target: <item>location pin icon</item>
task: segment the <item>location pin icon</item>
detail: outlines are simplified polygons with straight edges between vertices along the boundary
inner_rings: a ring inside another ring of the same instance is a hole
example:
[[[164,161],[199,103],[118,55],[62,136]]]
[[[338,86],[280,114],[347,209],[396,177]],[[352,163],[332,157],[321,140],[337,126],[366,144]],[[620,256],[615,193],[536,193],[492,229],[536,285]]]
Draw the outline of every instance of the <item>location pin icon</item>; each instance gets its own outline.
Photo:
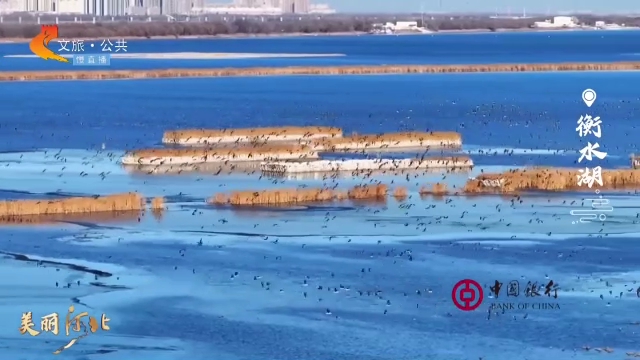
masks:
[[[590,108],[595,101],[596,99],[596,93],[594,90],[590,89],[585,89],[582,94],[582,98],[585,103]]]

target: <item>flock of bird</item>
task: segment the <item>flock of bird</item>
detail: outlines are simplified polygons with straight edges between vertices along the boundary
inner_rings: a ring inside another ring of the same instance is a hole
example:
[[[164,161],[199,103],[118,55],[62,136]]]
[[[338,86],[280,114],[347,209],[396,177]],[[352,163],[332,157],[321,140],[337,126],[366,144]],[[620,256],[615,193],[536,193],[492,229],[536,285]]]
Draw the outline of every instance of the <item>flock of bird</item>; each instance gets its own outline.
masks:
[[[451,304],[451,289],[431,278],[412,284],[412,289],[400,285],[396,287],[380,280],[393,272],[401,275],[408,263],[426,263],[434,256],[453,252],[468,254],[498,253],[504,249],[497,245],[466,244],[455,241],[445,242],[443,246],[430,247],[430,254],[412,249],[410,244],[390,244],[380,239],[370,246],[359,245],[351,236],[340,234],[348,232],[344,226],[344,215],[331,207],[309,227],[318,226],[324,244],[312,243],[298,244],[297,252],[314,252],[318,245],[349,245],[353,255],[364,265],[356,269],[328,271],[325,275],[305,275],[296,273],[296,286],[292,287],[274,272],[256,273],[250,270],[228,270],[229,281],[244,279],[245,285],[266,293],[292,293],[302,301],[313,301],[318,312],[336,319],[343,318],[339,301],[329,300],[341,295],[342,301],[353,300],[375,305],[375,311],[390,317],[408,307],[427,312],[434,306],[439,307],[442,316],[453,319],[462,316]],[[569,200],[551,197],[543,200],[522,196],[510,197],[490,207],[485,200],[460,197],[429,197],[427,202],[410,195],[407,200],[380,204],[357,204],[350,210],[358,214],[358,227],[370,225],[372,233],[396,226],[417,234],[436,234],[439,227],[479,234],[497,231],[511,232],[515,228],[528,226],[527,231],[543,233],[550,237],[567,217],[561,212],[573,206],[584,205],[584,200]],[[279,235],[277,229],[289,226],[295,213],[262,209],[239,209],[230,217],[223,212],[213,215],[210,209],[189,210],[194,217],[198,217],[199,231],[224,231],[229,228],[229,234],[242,227],[246,236],[274,247],[291,245],[287,236]],[[221,164],[200,164],[132,166],[124,168],[142,178],[140,185],[142,192],[145,185],[154,181],[152,176],[198,174],[195,178],[184,177],[185,190],[175,195],[190,195],[187,181],[208,182],[218,187],[229,187],[225,175],[243,174],[256,180],[255,185],[266,181],[275,184],[288,184],[287,177],[264,176],[255,162],[234,163],[227,161]],[[325,173],[315,176],[314,180],[331,189],[340,188],[346,181],[356,181],[361,184],[380,184],[385,177],[392,186],[418,187],[425,184],[424,178],[433,178],[436,173],[440,182],[453,184],[469,175],[460,169],[439,170],[399,169],[394,171],[363,170],[346,173]],[[70,177],[89,178],[83,181],[108,181],[117,171],[95,171],[101,167],[93,160],[103,158],[116,165],[121,155],[104,149],[100,150],[82,160],[83,171],[77,166],[70,166],[63,152],[44,151],[47,166],[42,169],[43,176]],[[570,265],[592,251],[589,246],[583,245],[570,250],[557,251],[521,248],[512,251],[513,258],[534,256],[536,260]],[[637,297],[640,305],[640,287],[634,279],[622,285],[625,291],[609,290],[614,286],[607,280],[601,279],[604,284],[589,291],[607,307],[629,296]],[[209,245],[207,240],[201,239],[192,246],[181,247],[175,254],[166,258],[175,273],[186,269],[194,276],[200,276],[208,267],[199,268],[189,262],[190,253],[203,246],[225,247],[221,245]],[[493,321],[501,317],[519,321],[532,320],[531,312],[511,313],[503,310],[495,311],[489,308],[485,319]],[[621,261],[633,262],[638,259],[632,252],[624,255],[601,253],[598,265],[614,264]],[[269,264],[288,263],[286,256],[294,256],[295,252],[273,250],[280,255],[264,255],[262,261]],[[601,239],[612,231],[609,224],[604,223],[590,232]],[[476,116],[492,112],[503,106],[496,103],[475,109]],[[514,156],[513,150],[493,151],[480,151],[482,156]],[[253,223],[244,215],[259,212],[269,213]],[[416,155],[420,157],[444,155],[439,149]],[[83,286],[79,280],[76,284],[58,281],[54,287]],[[570,282],[581,285],[584,276],[575,276]],[[531,133],[530,137],[542,139],[544,134]],[[552,206],[560,206],[560,211],[547,210]],[[638,224],[640,213],[636,213],[633,223]],[[579,291],[574,288],[562,288],[565,292]],[[9,170],[14,164],[8,161],[4,166]],[[594,349],[610,352],[608,347]],[[169,221],[173,207],[164,221]],[[378,280],[387,287],[375,285]],[[174,265],[179,257],[182,265]],[[587,345],[584,350],[595,350]],[[457,266],[452,259],[450,266]]]
[[[564,219],[557,213],[549,214],[536,209],[539,204],[532,203],[525,197],[519,196],[507,199],[493,208],[493,214],[484,214],[476,209],[487,205],[465,199],[446,198],[425,203],[412,197],[397,203],[401,215],[391,222],[406,228],[414,228],[416,233],[432,232],[435,227],[457,223],[471,233],[510,228],[518,220],[509,220],[508,215],[528,208],[531,217],[527,223],[546,227]],[[392,316],[397,302],[401,308],[410,304],[416,309],[424,309],[439,305],[445,310],[450,303],[449,297],[441,285],[427,286],[418,283],[411,289],[381,288],[377,286],[364,286],[352,283],[354,278],[363,279],[368,276],[372,279],[363,283],[374,283],[376,277],[384,274],[387,270],[377,269],[375,261],[351,274],[330,272],[326,278],[305,276],[300,279],[299,295],[302,299],[313,300],[325,315],[338,319],[342,317],[340,307],[322,306],[330,297],[341,296],[345,299],[372,299],[379,307],[382,315]],[[434,177],[434,171],[403,170],[392,172],[363,171],[346,174],[335,173],[323,175],[320,179],[324,187],[337,189],[348,178],[356,178],[363,184],[380,184],[379,176],[392,176],[391,185],[417,186],[422,185],[422,179],[427,176]],[[396,246],[388,247],[380,239],[376,244],[381,249],[369,248],[356,251],[361,258],[376,259],[386,258],[392,260],[384,266],[397,265],[400,272],[402,262],[428,261],[425,256]],[[382,219],[390,204],[355,206],[354,211],[361,213],[364,218],[370,218],[372,229],[391,226]],[[280,284],[273,274],[248,274],[254,281],[254,286],[266,292],[288,292],[292,290],[285,284]],[[200,230],[206,231],[212,228],[221,231],[239,221],[220,218],[214,225],[205,225],[211,222],[209,211],[200,209],[192,212],[191,216],[201,216]],[[101,157],[117,164],[118,157],[115,153],[99,152],[82,160],[82,165],[89,169],[78,172],[79,177],[95,176],[95,164],[92,159]],[[563,261],[579,258],[588,248],[583,247],[566,252],[556,253],[545,250],[536,255]],[[287,226],[288,221],[275,217],[270,224],[264,217],[254,224],[246,224],[258,234],[266,229]],[[59,162],[58,177],[67,174],[67,160],[61,152],[44,152],[48,162]],[[487,320],[506,315],[516,320],[528,320],[531,313],[512,314],[504,311],[488,309]],[[624,292],[614,294],[612,290],[590,290],[601,293],[597,296],[608,306],[616,299],[623,298]],[[333,229],[331,223],[340,218],[340,213],[328,210],[322,218],[322,230]],[[462,244],[452,241],[447,245],[459,251],[481,251],[482,244]],[[347,236],[330,235],[325,237],[328,244],[351,243],[352,239]],[[439,181],[448,182],[450,176],[465,177],[465,172],[451,170],[442,172]],[[287,239],[275,235],[263,235],[261,241],[268,241],[276,247]],[[210,175],[221,175],[219,169],[212,172],[210,168],[194,181],[211,181]],[[190,249],[182,247],[177,253],[187,267]],[[625,284],[626,291],[640,297],[640,285]],[[576,205],[575,201],[547,199],[546,204]],[[264,255],[264,262],[281,261],[284,255],[272,256]],[[232,271],[228,277],[232,280],[245,276],[244,271]],[[444,317],[459,317],[454,308],[444,311]],[[115,171],[104,171],[97,174],[101,182]],[[258,180],[262,179],[253,168],[245,170],[247,175],[252,175]],[[597,232],[602,236],[608,231],[604,223]],[[42,173],[53,172],[57,166],[48,165]],[[300,244],[300,251],[312,248],[314,244]],[[201,274],[197,267],[192,267],[188,270],[194,275]],[[453,218],[451,209],[460,208],[459,215]],[[218,177],[218,186],[225,186],[224,177]],[[413,211],[420,208],[427,212],[416,216]],[[602,262],[612,262],[620,260],[610,256]],[[201,239],[194,246],[204,246],[205,242]],[[180,271],[181,266],[173,265],[173,271]],[[283,183],[287,180],[275,178],[274,182]],[[523,257],[530,250],[522,250]],[[74,284],[68,283],[63,287],[70,287]],[[604,288],[612,286],[607,282]],[[62,286],[56,281],[55,287]],[[562,289],[569,292],[575,289]],[[144,182],[153,180],[149,177]]]

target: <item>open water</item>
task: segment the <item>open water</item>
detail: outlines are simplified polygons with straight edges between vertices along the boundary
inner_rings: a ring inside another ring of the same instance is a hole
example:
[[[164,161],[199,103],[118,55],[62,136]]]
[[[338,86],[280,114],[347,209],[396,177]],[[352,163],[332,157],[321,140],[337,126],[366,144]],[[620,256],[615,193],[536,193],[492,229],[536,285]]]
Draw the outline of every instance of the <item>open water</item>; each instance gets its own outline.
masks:
[[[322,36],[222,39],[195,39],[127,41],[127,53],[169,53],[192,52],[225,53],[310,54],[343,54],[347,56],[322,58],[292,58],[233,60],[145,60],[113,59],[110,67],[116,69],[208,68],[217,67],[368,65],[395,64],[464,64],[577,62],[637,61],[640,57],[639,45],[640,31],[556,31],[546,32],[447,34],[404,36]],[[86,70],[88,67],[73,67],[67,64],[33,58],[7,58],[6,55],[31,55],[27,42],[10,44],[0,44],[0,71],[60,69]],[[98,53],[102,51],[101,40],[85,42],[85,52]],[[117,39],[111,39],[114,54]],[[57,51],[54,40],[51,50]]]
[[[629,153],[638,152],[637,125],[639,98],[637,73],[478,74],[294,77],[4,83],[0,90],[5,105],[0,121],[0,199],[52,199],[75,195],[94,195],[137,190],[148,197],[164,195],[169,208],[163,215],[112,221],[81,219],[46,225],[0,227],[0,274],[0,349],[11,359],[138,359],[303,360],[307,359],[414,360],[628,358],[627,352],[640,351],[639,299],[640,273],[639,201],[636,192],[604,193],[614,207],[604,223],[575,224],[569,210],[585,208],[592,194],[528,194],[517,200],[496,197],[435,199],[418,197],[419,186],[440,181],[457,187],[476,174],[532,165],[577,166],[578,150],[594,138],[580,138],[575,130],[579,116],[589,114],[602,117],[602,139],[596,139],[609,156],[598,164],[610,167],[629,167]],[[163,130],[192,127],[246,127],[311,124],[340,126],[347,132],[376,133],[404,130],[452,130],[462,132],[465,152],[479,165],[470,173],[443,174],[378,175],[374,179],[409,188],[411,197],[406,202],[317,204],[285,208],[236,210],[206,206],[205,199],[220,191],[323,185],[345,187],[372,180],[347,176],[335,179],[319,177],[266,178],[257,173],[154,175],[124,169],[117,163],[124,150],[159,146]],[[44,333],[34,337],[18,333],[21,313],[32,311],[38,330],[41,316],[56,311],[63,315],[70,304],[93,315],[108,314],[111,330],[91,334],[58,356],[51,353],[68,341],[62,326],[60,336]],[[476,311],[463,312],[453,305],[452,288],[461,279],[474,279],[484,287],[483,302]],[[560,285],[557,297],[525,297],[527,282],[545,284],[552,280]],[[591,109],[582,104],[581,93],[586,88],[596,89],[598,97]],[[365,49],[373,37],[362,38],[363,45],[357,39],[333,38],[325,41],[353,41],[355,48]],[[506,299],[508,282],[519,281],[521,295]],[[633,45],[621,45],[608,53],[611,59],[633,51]],[[490,311],[491,303],[512,301],[517,309]],[[497,300],[488,287],[497,279],[505,285]],[[450,52],[472,51],[454,46],[465,37],[441,36],[452,41]],[[316,41],[316,39],[267,39],[276,43]],[[415,50],[398,46],[397,52],[407,54]],[[613,353],[586,349],[612,347]],[[484,58],[508,59],[497,52]],[[589,34],[576,33],[576,42]],[[256,51],[237,45],[240,52]]]

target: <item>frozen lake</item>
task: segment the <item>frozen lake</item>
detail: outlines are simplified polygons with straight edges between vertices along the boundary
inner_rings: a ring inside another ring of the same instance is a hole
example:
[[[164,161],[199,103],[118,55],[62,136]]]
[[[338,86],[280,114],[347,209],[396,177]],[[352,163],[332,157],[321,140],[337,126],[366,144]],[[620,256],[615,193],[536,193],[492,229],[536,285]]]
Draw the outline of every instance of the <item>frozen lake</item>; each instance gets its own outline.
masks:
[[[279,186],[257,174],[158,176],[130,175],[105,153],[70,151],[21,153],[22,161],[8,162],[18,154],[3,154],[0,160],[11,164],[0,169],[4,197],[14,197],[104,194],[132,190],[151,196],[166,196],[169,208],[160,219],[149,214],[129,221],[101,222],[82,221],[26,227],[17,225],[2,227],[2,249],[6,256],[0,266],[7,275],[1,284],[7,294],[0,311],[8,320],[0,331],[6,342],[5,352],[24,359],[39,358],[65,344],[61,336],[44,335],[31,339],[16,332],[21,312],[31,311],[35,314],[64,313],[71,303],[93,314],[107,313],[112,331],[91,335],[64,353],[71,358],[129,358],[146,355],[164,359],[203,358],[212,352],[222,359],[301,359],[334,358],[378,359],[405,358],[468,359],[490,355],[496,359],[550,355],[561,359],[591,356],[581,346],[612,347],[618,353],[634,350],[639,335],[633,314],[638,305],[639,272],[637,196],[625,194],[609,194],[616,209],[605,223],[575,224],[568,211],[579,208],[583,196],[537,195],[514,200],[496,197],[473,198],[421,199],[417,193],[418,185],[444,180],[452,186],[482,171],[505,170],[497,166],[480,167],[469,174],[430,174],[408,181],[401,176],[380,177],[384,182],[408,186],[412,192],[404,203],[390,199],[386,204],[316,204],[278,209],[218,209],[205,205],[204,200],[218,191]],[[520,281],[522,294],[528,281],[546,284],[550,279],[561,285],[558,298],[525,299],[523,294],[513,302],[556,302],[561,309],[497,312],[487,321],[487,310],[493,300],[487,298],[478,311],[462,312],[454,306],[450,294],[456,282],[470,277],[486,287],[496,281]],[[363,181],[354,177],[335,180],[287,180],[288,186],[350,186]],[[55,261],[40,264],[26,259]],[[86,269],[100,270],[99,276]]]

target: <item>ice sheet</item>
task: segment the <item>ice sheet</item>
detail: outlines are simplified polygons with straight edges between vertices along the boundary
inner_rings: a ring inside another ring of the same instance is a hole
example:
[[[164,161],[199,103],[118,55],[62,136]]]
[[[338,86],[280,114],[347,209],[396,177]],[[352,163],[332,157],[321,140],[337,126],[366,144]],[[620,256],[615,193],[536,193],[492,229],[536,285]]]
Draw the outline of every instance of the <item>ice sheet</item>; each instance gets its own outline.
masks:
[[[279,208],[240,209],[211,207],[203,201],[218,191],[325,185],[351,186],[363,182],[359,178],[284,180],[244,174],[220,175],[130,175],[116,162],[121,153],[46,150],[41,152],[0,154],[0,194],[6,198],[103,194],[134,190],[146,196],[165,196],[168,208],[160,219],[147,212],[139,221],[108,223],[75,222],[31,227],[0,227],[1,249],[9,254],[0,263],[0,288],[4,289],[0,313],[6,320],[0,328],[5,354],[18,359],[42,359],[66,341],[48,334],[31,339],[17,331],[22,311],[40,314],[57,311],[63,314],[71,303],[92,313],[107,313],[112,320],[112,331],[91,335],[64,353],[71,359],[130,359],[148,356],[161,360],[218,358],[222,360],[387,359],[521,359],[551,357],[558,359],[586,359],[595,356],[581,347],[614,347],[613,359],[623,359],[625,351],[637,351],[640,334],[637,317],[640,253],[638,249],[638,203],[636,194],[607,194],[615,208],[605,223],[573,224],[569,211],[581,207],[585,194],[533,194],[511,202],[512,198],[478,197],[419,198],[419,186],[441,180],[452,187],[481,172],[505,171],[509,166],[478,166],[469,174],[428,174],[411,178],[389,175],[368,179],[409,187],[411,197],[403,202],[391,199],[385,204],[331,203]],[[494,311],[488,320],[490,286],[497,278],[506,284],[510,281],[547,283],[551,279],[561,285],[558,300],[544,296],[529,301],[558,303],[560,310]],[[473,278],[483,285],[486,298],[479,311],[463,312],[453,306],[450,293],[457,280]],[[41,266],[16,254],[23,254],[29,259],[50,261]],[[96,277],[87,268],[110,274]]]

